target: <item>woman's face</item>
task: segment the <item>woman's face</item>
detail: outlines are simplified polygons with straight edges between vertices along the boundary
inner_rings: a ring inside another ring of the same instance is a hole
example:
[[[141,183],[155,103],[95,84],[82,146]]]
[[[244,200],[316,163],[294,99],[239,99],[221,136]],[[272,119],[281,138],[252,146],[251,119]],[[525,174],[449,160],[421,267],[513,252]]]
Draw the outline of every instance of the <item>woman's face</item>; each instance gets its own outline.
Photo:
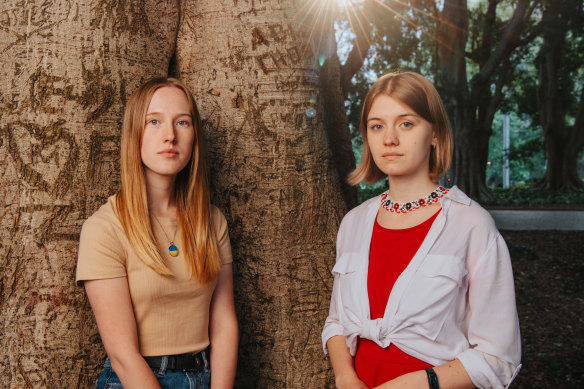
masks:
[[[176,87],[167,86],[157,89],[153,95],[147,111],[145,127],[142,136],[141,157],[147,181],[159,177],[174,178],[188,163],[191,157],[194,140],[194,131],[189,102],[184,92]]]
[[[390,177],[429,177],[429,158],[432,143],[435,139],[432,124],[418,115],[414,110],[400,101],[387,95],[379,95],[374,100],[367,118],[367,142],[376,166],[384,173]]]

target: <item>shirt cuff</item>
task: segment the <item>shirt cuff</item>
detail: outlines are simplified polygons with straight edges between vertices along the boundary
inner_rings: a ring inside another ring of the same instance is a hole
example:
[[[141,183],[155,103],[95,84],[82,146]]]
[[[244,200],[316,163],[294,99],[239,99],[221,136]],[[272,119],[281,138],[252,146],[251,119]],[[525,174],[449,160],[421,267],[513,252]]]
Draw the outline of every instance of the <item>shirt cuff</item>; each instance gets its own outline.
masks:
[[[481,389],[501,389],[508,388],[511,383],[518,373],[522,365],[515,366],[488,354],[488,356],[475,349],[467,349],[456,357],[463,365],[474,385]],[[491,359],[492,364],[486,360]]]
[[[324,353],[327,356],[328,352],[326,345],[327,341],[334,336],[342,336],[343,334],[343,326],[339,324],[335,323],[326,323],[325,326],[321,335],[322,344]]]

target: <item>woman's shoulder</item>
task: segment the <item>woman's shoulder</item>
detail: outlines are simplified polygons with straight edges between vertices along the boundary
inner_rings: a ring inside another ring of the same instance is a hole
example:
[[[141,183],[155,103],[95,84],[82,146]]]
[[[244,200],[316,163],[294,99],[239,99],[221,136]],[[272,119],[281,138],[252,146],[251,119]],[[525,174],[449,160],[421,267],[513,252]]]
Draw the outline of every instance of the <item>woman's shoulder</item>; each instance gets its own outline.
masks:
[[[482,229],[492,230],[496,230],[496,226],[494,220],[488,211],[477,202],[469,197],[461,190],[455,186],[451,188],[446,196],[450,201],[448,212],[449,216],[456,221],[457,225],[462,226],[466,226],[466,228],[479,227]]]
[[[210,217],[211,215],[212,224],[214,227],[216,232],[221,236],[223,232],[227,230],[228,227],[226,218],[221,210],[216,206],[212,204],[211,205],[211,212]]]
[[[113,228],[111,227],[121,227],[121,224],[116,214],[116,195],[112,195],[107,199],[106,203],[102,205],[84,222],[83,226],[83,230],[91,230],[94,232],[98,232],[95,230],[104,230],[104,232]]]
[[[223,223],[224,221],[226,224],[226,219],[222,211],[216,206],[212,204],[211,205],[211,218],[212,218],[214,222],[219,222]]]
[[[345,218],[349,217],[349,218],[361,215],[369,212],[374,207],[376,210],[381,203],[380,195],[373,197],[366,200],[364,202],[350,210],[345,216]]]
[[[369,199],[352,209],[344,216],[340,226],[346,228],[349,226],[353,226],[357,223],[367,222],[367,221],[372,214],[376,214],[380,204],[380,196],[376,196]]]

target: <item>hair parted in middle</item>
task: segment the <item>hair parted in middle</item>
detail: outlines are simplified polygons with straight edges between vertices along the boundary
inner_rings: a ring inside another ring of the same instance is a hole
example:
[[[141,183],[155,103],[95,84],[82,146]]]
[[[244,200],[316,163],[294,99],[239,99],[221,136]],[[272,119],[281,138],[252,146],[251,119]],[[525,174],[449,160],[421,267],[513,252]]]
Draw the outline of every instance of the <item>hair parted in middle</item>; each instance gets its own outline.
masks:
[[[399,101],[413,109],[417,114],[431,124],[437,140],[436,146],[430,150],[429,175],[431,180],[436,183],[447,171],[451,161],[453,144],[451,127],[441,99],[435,87],[423,76],[414,72],[394,72],[383,75],[375,82],[365,97],[361,114],[360,129],[363,139],[363,152],[360,164],[349,176],[347,180],[349,184],[356,185],[361,182],[372,184],[387,176],[375,165],[367,140],[367,119],[375,98],[381,95],[386,95]]]
[[[151,222],[148,204],[144,166],[141,159],[142,139],[146,123],[146,116],[152,97],[157,90],[164,87],[173,87],[183,91],[189,103],[194,132],[194,139],[190,161],[176,176],[174,193],[177,209],[178,227],[181,231],[184,257],[191,267],[191,277],[202,283],[210,281],[219,273],[221,265],[211,211],[205,141],[201,126],[200,118],[194,98],[188,87],[180,79],[160,77],[147,81],[130,96],[125,108],[122,128],[121,151],[121,185],[116,197],[116,211],[130,243],[137,256],[147,265],[161,275],[170,275],[171,273],[158,249]]]

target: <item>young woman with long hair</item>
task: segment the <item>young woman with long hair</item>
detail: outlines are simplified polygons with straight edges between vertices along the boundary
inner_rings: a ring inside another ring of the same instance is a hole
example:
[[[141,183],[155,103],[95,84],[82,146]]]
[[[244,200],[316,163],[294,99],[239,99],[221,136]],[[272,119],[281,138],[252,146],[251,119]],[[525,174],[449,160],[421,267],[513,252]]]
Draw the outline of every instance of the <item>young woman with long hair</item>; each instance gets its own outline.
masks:
[[[389,189],[381,195],[368,200],[348,213],[342,221],[337,238],[337,261],[333,269],[334,281],[329,314],[322,334],[323,348],[330,356],[338,388],[503,388],[508,387],[520,368],[520,338],[510,257],[505,243],[487,212],[455,186],[449,189],[439,186],[438,181],[448,169],[452,153],[452,135],[446,113],[437,91],[429,81],[416,72],[384,74],[372,87],[365,98],[360,125],[364,142],[362,162],[348,178],[354,186],[360,182],[372,183],[388,177]]]
[[[174,78],[155,78],[145,83],[132,94],[126,106],[123,122],[121,146],[121,189],[84,223],[81,234],[76,280],[80,284],[84,284],[108,358],[96,387],[153,388],[229,388],[233,386],[237,356],[238,330],[233,301],[232,258],[226,220],[220,211],[210,203],[205,143],[194,98],[185,84]]]

